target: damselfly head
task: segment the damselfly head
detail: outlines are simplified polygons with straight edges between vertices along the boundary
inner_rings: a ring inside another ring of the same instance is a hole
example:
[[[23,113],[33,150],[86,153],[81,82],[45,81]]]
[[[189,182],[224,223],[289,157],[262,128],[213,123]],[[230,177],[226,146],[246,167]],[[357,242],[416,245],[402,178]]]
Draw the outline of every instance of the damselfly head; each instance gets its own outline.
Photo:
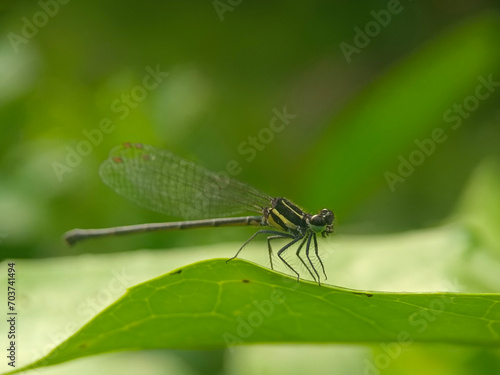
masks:
[[[317,214],[312,216],[309,220],[309,225],[311,230],[317,233],[321,233],[324,236],[333,232],[333,227],[334,215],[332,211],[328,209],[323,209]]]

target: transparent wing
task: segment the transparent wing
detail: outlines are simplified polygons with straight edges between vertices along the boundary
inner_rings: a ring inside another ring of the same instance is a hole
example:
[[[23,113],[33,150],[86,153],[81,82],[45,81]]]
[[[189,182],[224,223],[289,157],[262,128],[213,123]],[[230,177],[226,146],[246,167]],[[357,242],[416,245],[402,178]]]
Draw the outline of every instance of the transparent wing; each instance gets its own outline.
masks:
[[[232,216],[249,212],[262,213],[262,209],[270,203],[271,197],[248,185],[233,179],[225,178],[203,167],[169,152],[149,145],[125,143],[112,149],[108,159],[102,163],[99,172],[103,182],[119,194],[141,206],[171,216],[181,217],[187,219],[200,219]]]

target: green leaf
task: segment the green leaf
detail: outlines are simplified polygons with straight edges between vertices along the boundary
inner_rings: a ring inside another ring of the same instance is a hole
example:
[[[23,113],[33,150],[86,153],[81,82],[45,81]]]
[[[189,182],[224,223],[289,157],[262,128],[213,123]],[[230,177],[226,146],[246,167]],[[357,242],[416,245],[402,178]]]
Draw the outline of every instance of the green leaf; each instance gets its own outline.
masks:
[[[306,282],[297,282],[292,278],[239,259],[226,263],[225,259],[213,259],[192,264],[133,287],[121,298],[103,311],[45,357],[12,373],[60,363],[82,357],[114,351],[153,349],[157,348],[188,349],[220,348],[231,345],[257,343],[291,343],[412,342],[434,342],[500,346],[500,294],[416,293],[393,293],[358,291]]]
[[[459,220],[466,224],[466,225],[473,234],[476,247],[494,252],[498,255],[500,254],[500,234],[498,230],[498,224],[500,220],[500,167],[498,162],[494,159],[486,159],[477,167],[466,189],[454,215],[452,220]]]

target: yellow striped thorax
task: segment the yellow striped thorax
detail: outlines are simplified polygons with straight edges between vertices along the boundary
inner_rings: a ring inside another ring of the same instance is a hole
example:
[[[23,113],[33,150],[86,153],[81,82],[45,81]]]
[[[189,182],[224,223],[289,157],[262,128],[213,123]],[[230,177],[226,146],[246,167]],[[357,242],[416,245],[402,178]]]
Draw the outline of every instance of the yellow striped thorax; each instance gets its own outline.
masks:
[[[332,211],[327,209],[322,209],[318,214],[314,215],[305,212],[299,207],[285,198],[279,197],[271,200],[271,207],[266,207],[263,213],[266,224],[274,227],[278,229],[298,235],[303,236],[308,232],[320,233],[324,236],[333,232],[333,227],[334,215]]]

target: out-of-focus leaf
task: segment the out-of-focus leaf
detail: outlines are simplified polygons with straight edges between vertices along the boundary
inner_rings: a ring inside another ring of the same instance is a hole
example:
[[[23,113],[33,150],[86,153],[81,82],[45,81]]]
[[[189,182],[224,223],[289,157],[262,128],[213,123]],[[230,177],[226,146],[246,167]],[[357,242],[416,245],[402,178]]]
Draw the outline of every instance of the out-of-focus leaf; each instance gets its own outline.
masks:
[[[332,119],[332,124],[315,147],[313,153],[303,166],[306,181],[318,181],[314,186],[315,195],[323,196],[323,201],[342,215],[354,208],[372,187],[387,183],[384,173],[388,171],[398,175],[399,154],[408,159],[409,152],[420,149],[414,142],[418,139],[430,138],[434,128],[442,128],[445,135],[450,136],[454,130],[450,127],[455,123],[446,122],[443,117],[445,113],[455,102],[460,103],[469,95],[474,95],[479,76],[487,79],[491,74],[496,82],[500,65],[500,51],[497,47],[500,39],[500,21],[497,16],[482,15],[448,31],[410,56],[376,82],[346,108],[338,118]],[[330,197],[330,203],[324,200]]]

